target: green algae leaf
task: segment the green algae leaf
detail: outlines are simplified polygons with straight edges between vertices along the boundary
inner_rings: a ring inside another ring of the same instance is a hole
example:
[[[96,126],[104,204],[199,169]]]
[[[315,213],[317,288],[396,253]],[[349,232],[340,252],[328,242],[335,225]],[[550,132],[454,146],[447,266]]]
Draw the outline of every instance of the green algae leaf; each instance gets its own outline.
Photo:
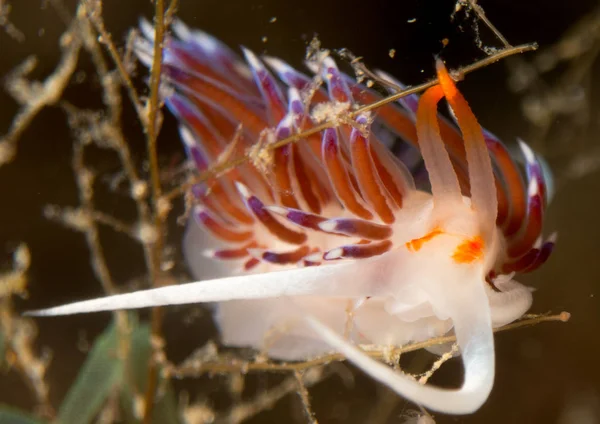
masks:
[[[152,349],[150,341],[151,337],[151,332],[149,326],[145,325],[141,325],[132,333],[131,340],[131,349],[127,364],[129,375],[131,379],[130,384],[124,386],[121,395],[121,400],[125,414],[128,418],[127,422],[138,422],[132,409],[135,404],[135,396],[144,396],[147,383],[147,367],[152,353]],[[152,422],[164,424],[179,424],[182,422],[178,408],[175,395],[168,383],[161,382],[159,392],[156,396],[156,401],[154,405]]]
[[[120,384],[123,378],[123,361],[119,359],[117,350],[118,346],[118,335],[114,322],[97,338],[90,352],[75,381],[69,390],[58,412],[58,422],[65,424],[86,424],[91,422],[98,413],[115,387]]]
[[[0,405],[0,424],[44,424],[44,421],[26,413],[4,405]]]
[[[125,422],[132,423],[139,423],[139,412],[134,410],[146,392],[148,363],[152,353],[150,329],[148,325],[138,325],[134,315],[130,315],[129,322],[130,326],[129,353],[125,360],[119,358],[118,351],[119,336],[115,325],[111,324],[96,341],[76,379],[61,406],[58,415],[58,422],[62,424],[88,424],[95,418],[111,394],[118,389]],[[168,382],[161,382],[161,388],[155,399],[152,422],[164,424],[182,424],[175,395]]]

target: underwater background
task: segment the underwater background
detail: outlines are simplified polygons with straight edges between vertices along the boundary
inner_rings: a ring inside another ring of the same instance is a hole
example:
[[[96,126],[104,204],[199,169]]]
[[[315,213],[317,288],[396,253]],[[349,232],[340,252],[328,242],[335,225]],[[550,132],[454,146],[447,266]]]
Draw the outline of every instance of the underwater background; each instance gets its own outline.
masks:
[[[538,41],[540,50],[496,63],[468,75],[459,86],[482,125],[514,149],[518,136],[530,143],[554,171],[555,193],[548,210],[544,234],[558,231],[558,243],[549,261],[536,272],[518,279],[536,289],[532,313],[569,311],[569,323],[547,323],[497,334],[496,385],[487,403],[475,415],[463,417],[434,416],[438,423],[600,423],[600,128],[600,60],[600,3],[592,0],[482,0],[480,4],[491,21],[512,45]],[[316,34],[325,49],[348,48],[371,69],[382,69],[406,84],[418,84],[434,77],[434,56],[439,54],[452,69],[486,56],[476,41],[480,36],[482,46],[502,47],[485,24],[459,10],[451,20],[456,2],[435,0],[371,1],[314,0],[291,2],[272,0],[180,0],[177,16],[191,27],[202,28],[235,49],[239,45],[280,58],[301,68],[307,44]],[[32,257],[28,275],[28,299],[14,299],[17,312],[100,295],[102,291],[93,274],[84,236],[46,218],[47,205],[76,206],[77,194],[72,168],[72,135],[64,112],[59,105],[42,109],[19,138],[16,160],[0,167],[0,265],[9,269],[12,251],[22,242],[27,244]],[[39,62],[28,78],[43,80],[56,66],[61,54],[59,39],[77,6],[77,1],[12,0],[8,17],[14,28],[0,27],[0,80],[4,82],[11,71],[32,54]],[[415,407],[344,363],[334,365],[334,375],[310,388],[312,406],[319,423],[402,422],[407,411]],[[52,358],[46,374],[51,404],[59,405],[75,379],[91,345],[111,320],[109,313],[37,320],[36,350],[50,349]],[[177,363],[216,334],[208,309],[193,307],[166,308],[163,326],[168,358]],[[146,271],[140,246],[124,235],[101,228],[100,237],[113,277],[120,285],[132,283]],[[153,7],[148,0],[104,0],[103,19],[117,46],[124,46],[128,30],[143,16],[152,19]],[[88,55],[82,55],[61,99],[80,108],[101,108],[101,88]],[[176,393],[188,392],[193,401],[208,401],[213,409],[224,412],[237,400],[228,394],[226,377],[206,375],[196,379],[173,380]],[[159,157],[164,179],[184,158],[174,118],[166,113],[158,141]],[[0,373],[0,403],[32,412],[36,401],[18,373],[7,371]],[[135,219],[134,204],[100,178],[93,187],[100,211],[129,220]],[[250,423],[306,422],[295,394],[290,394],[266,411],[246,420]],[[123,130],[137,163],[144,161],[144,138],[133,108],[124,100]],[[115,176],[120,171],[114,154],[97,148],[85,159],[100,174]],[[169,221],[169,241],[176,277],[184,282],[186,269],[178,250],[184,226]],[[7,133],[19,106],[6,90],[0,89],[0,137]],[[247,380],[242,399],[279,384],[282,376],[253,374]],[[450,361],[431,378],[434,384],[456,385],[460,370],[458,361]],[[411,369],[418,369],[431,358],[409,353],[400,362]],[[145,71],[139,65],[135,82],[144,93]],[[176,210],[183,211],[181,202],[174,203]]]

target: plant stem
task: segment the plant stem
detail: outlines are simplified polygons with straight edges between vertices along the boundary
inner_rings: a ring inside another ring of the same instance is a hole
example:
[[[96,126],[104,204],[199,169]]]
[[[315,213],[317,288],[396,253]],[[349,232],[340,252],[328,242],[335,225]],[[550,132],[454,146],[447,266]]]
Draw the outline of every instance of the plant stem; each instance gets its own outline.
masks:
[[[149,245],[145,243],[145,249],[150,249],[146,257],[151,260],[148,267],[151,286],[156,287],[160,285],[160,266],[163,243],[163,230],[164,216],[160,205],[162,193],[161,187],[156,144],[158,128],[157,120],[160,103],[159,96],[162,62],[162,51],[165,28],[165,15],[164,0],[155,0],[155,30],[153,60],[150,81],[150,96],[148,106],[147,146],[152,194],[153,218],[153,226],[156,233],[156,239]],[[149,360],[147,386],[145,395],[143,424],[151,424],[153,409],[159,376],[159,366],[153,354]],[[161,345],[158,341],[162,339],[161,332],[162,312],[160,308],[153,308],[151,315],[151,336],[153,351]]]

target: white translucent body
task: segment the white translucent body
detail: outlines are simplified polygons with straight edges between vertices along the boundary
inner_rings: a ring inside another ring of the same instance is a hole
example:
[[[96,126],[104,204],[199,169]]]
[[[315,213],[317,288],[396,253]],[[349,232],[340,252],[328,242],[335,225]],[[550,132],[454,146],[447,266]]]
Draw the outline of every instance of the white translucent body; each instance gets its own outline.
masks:
[[[446,291],[454,291],[453,281],[475,279],[481,282],[492,264],[478,263],[473,267],[454,264],[450,254],[463,240],[477,234],[468,197],[463,200],[463,218],[453,210],[441,212],[436,208],[439,218],[433,217],[432,196],[421,192],[409,198],[394,226],[394,244],[402,247],[374,258],[356,261],[350,260],[335,264],[329,285],[332,292],[325,296],[308,296],[296,297],[295,302],[303,311],[312,315],[354,343],[396,346],[425,340],[446,334],[453,326],[448,303],[454,303],[455,294]],[[298,314],[298,309],[291,307],[289,299],[276,298],[234,300],[218,304],[215,315],[223,343],[232,346],[249,346],[263,351],[271,357],[288,360],[300,360],[329,352],[333,349]],[[216,241],[192,221],[188,227],[184,243],[186,259],[195,277],[199,280],[229,276],[237,268],[231,261],[226,263],[206,258],[202,253],[208,248],[214,248]],[[482,285],[491,308],[491,317],[494,326],[504,325],[521,316],[530,307],[531,297],[529,289],[511,280],[504,279],[496,286],[504,292],[497,292],[488,285]],[[442,224],[448,235],[439,235],[418,252],[409,251],[405,244],[424,235],[437,226],[436,222]],[[332,265],[304,269],[323,281],[325,292],[328,276]],[[503,238],[498,230],[495,235],[497,242],[486,254],[486,258],[495,258]],[[271,272],[281,266],[262,264],[259,273]],[[282,243],[273,250],[284,250],[289,247]],[[331,242],[331,237],[322,237],[322,243]],[[336,247],[324,245],[323,250]],[[351,296],[355,288],[358,295]],[[443,215],[456,217],[450,220]],[[317,232],[311,237],[320,237]]]

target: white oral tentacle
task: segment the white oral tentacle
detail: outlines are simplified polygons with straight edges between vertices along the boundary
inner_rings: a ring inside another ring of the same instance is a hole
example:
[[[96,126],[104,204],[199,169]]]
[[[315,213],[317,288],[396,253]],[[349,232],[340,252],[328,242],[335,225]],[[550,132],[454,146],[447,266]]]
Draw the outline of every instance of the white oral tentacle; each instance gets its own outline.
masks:
[[[464,385],[459,389],[452,390],[422,385],[405,375],[395,372],[387,366],[371,358],[313,316],[305,316],[306,321],[325,341],[345,355],[348,359],[372,377],[386,385],[400,395],[422,406],[442,413],[459,414],[466,414],[474,412],[486,401],[493,386],[495,354],[490,312],[487,297],[482,282],[474,281],[457,288],[456,301],[451,314],[465,370]]]
[[[46,309],[26,312],[30,316],[52,316],[161,306],[183,304],[218,302],[232,300],[273,298],[283,296],[299,296],[303,295],[361,297],[378,295],[383,286],[375,287],[372,273],[375,266],[365,266],[366,261],[361,261],[317,267],[310,267],[258,274],[235,276],[164,287],[82,301]]]
[[[506,325],[521,317],[531,307],[532,301],[532,289],[508,278],[493,282],[500,292],[496,291],[490,287],[486,287],[487,295],[489,300],[489,304],[492,311],[492,320],[495,327]]]

